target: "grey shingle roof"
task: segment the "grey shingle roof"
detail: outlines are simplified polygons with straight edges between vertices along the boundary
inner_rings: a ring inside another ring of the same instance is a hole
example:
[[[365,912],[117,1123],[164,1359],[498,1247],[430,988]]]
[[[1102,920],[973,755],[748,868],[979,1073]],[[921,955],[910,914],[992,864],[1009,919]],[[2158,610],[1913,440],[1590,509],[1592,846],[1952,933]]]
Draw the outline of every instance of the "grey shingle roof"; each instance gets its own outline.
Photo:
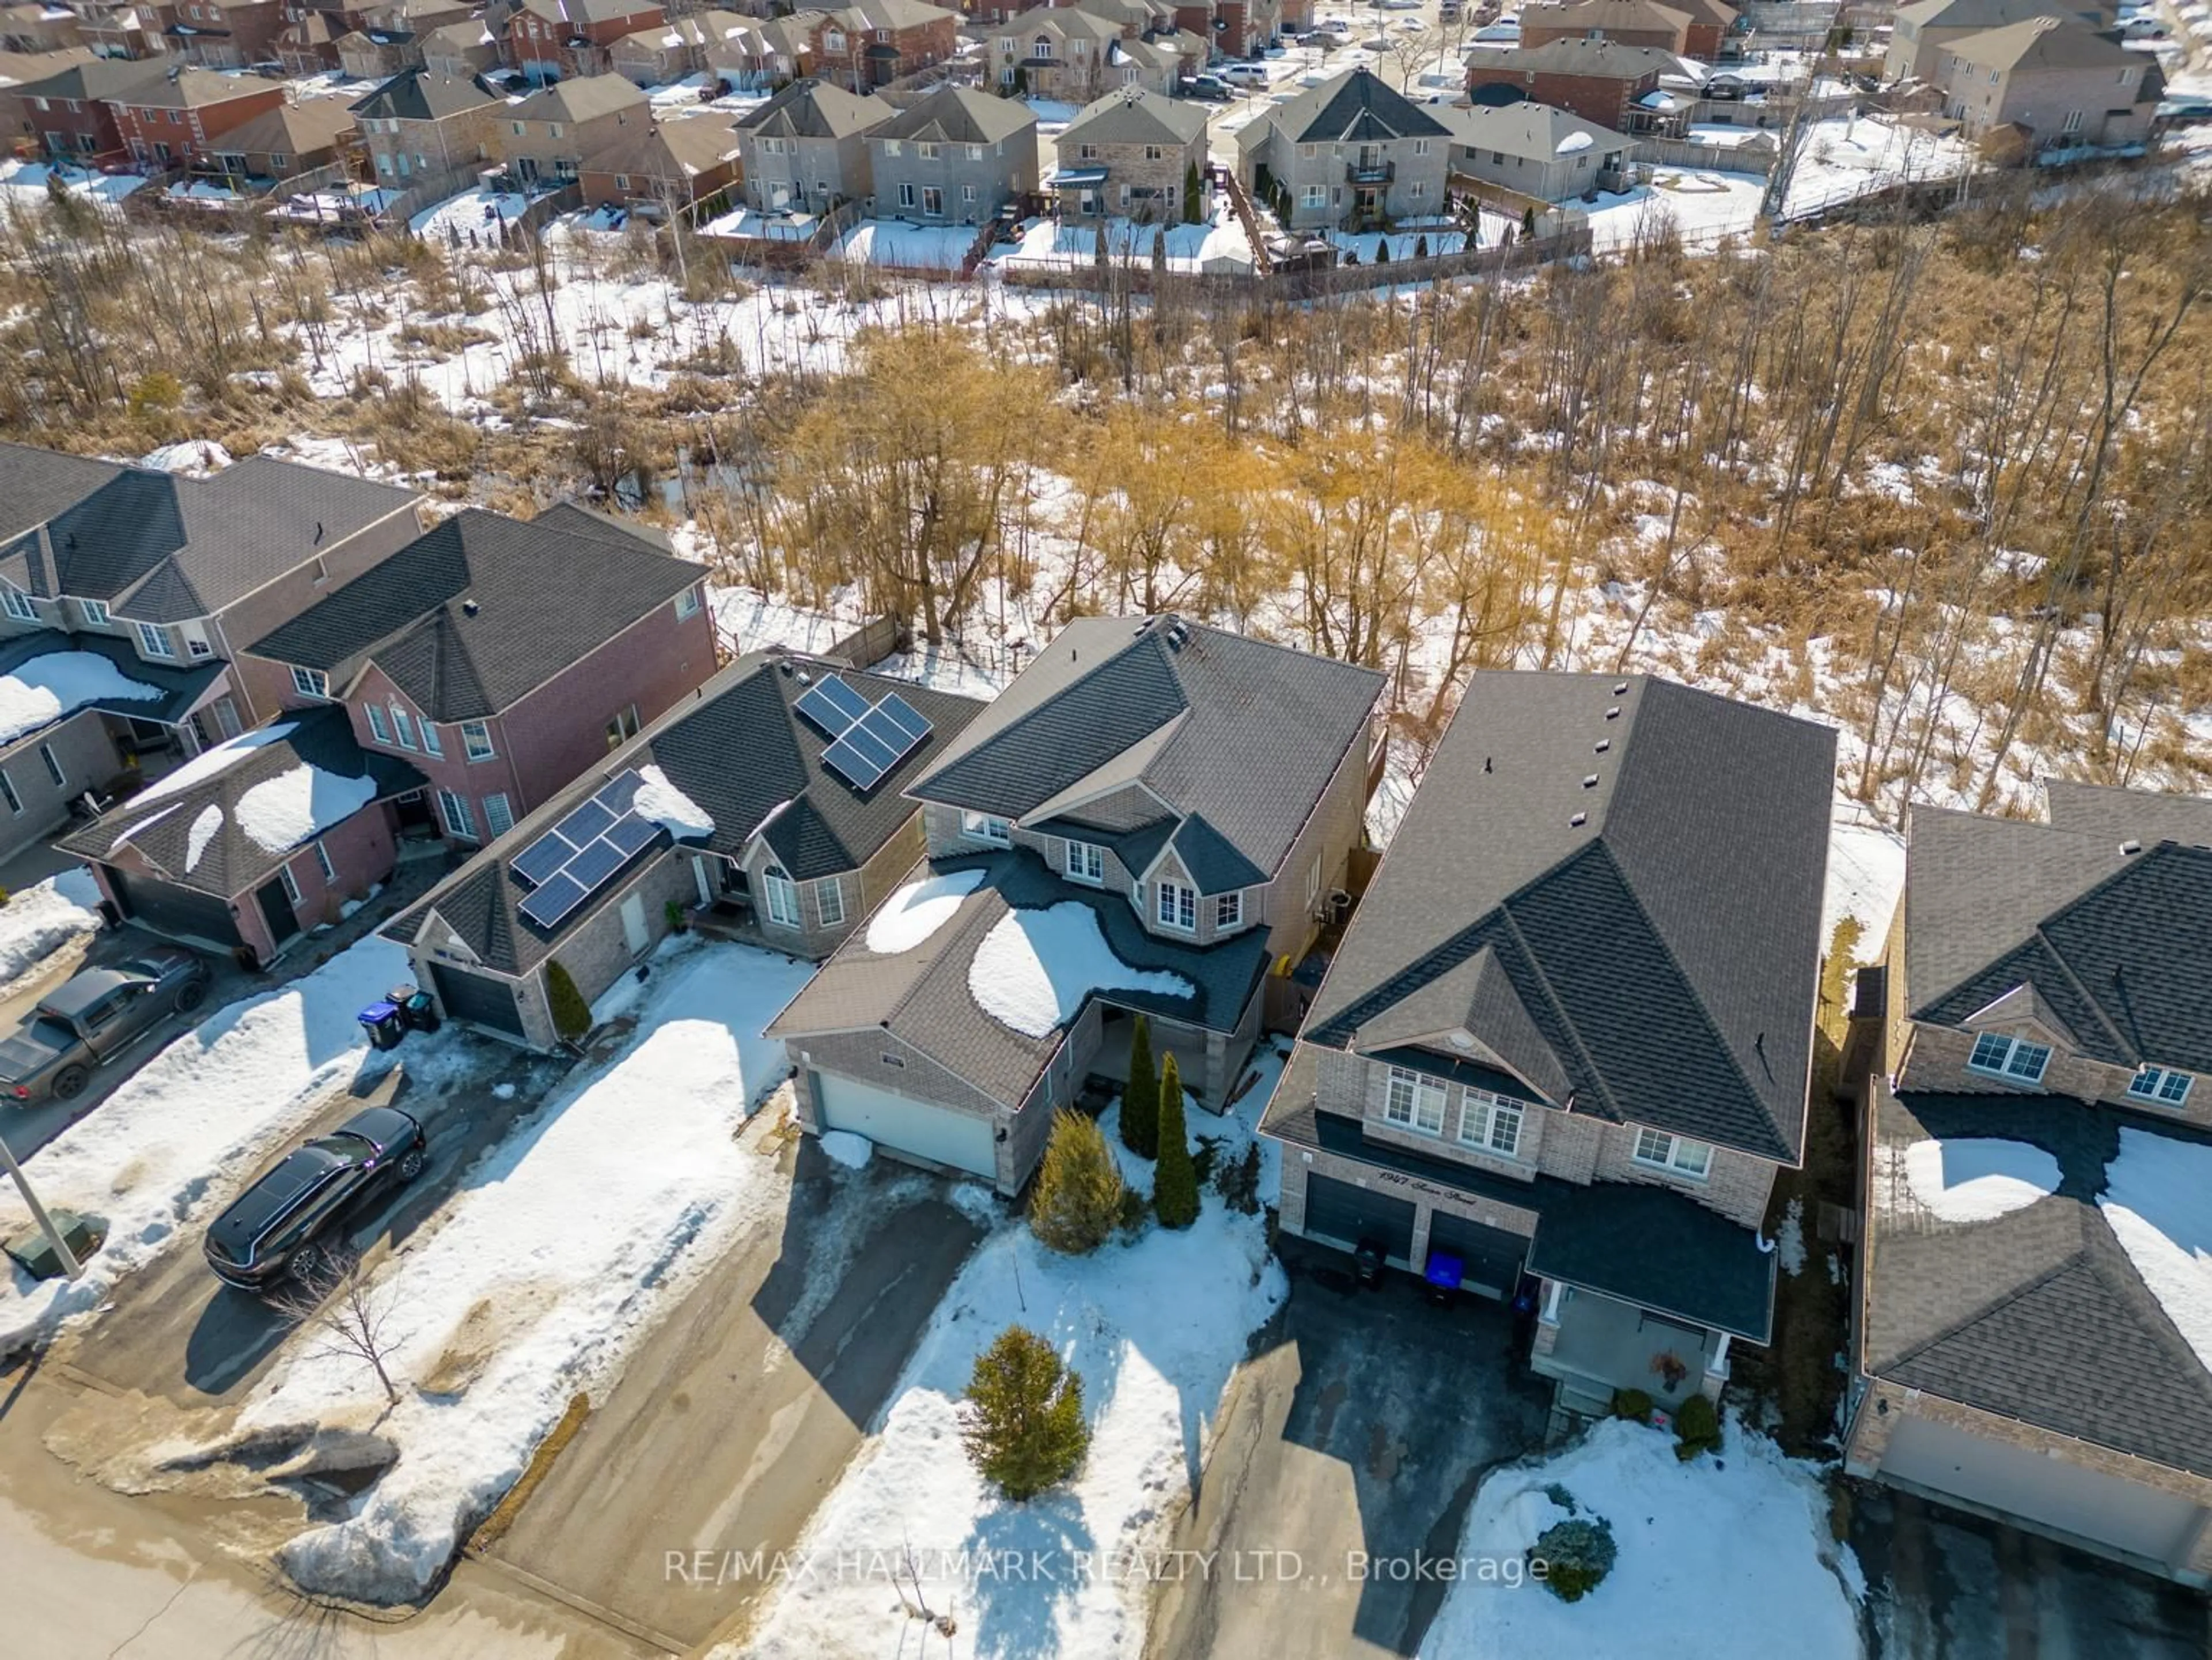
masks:
[[[1376,142],[1404,137],[1446,137],[1449,130],[1429,113],[1388,86],[1382,76],[1357,67],[1287,101],[1271,118],[1285,137],[1297,143]]]
[[[1472,50],[1466,56],[1473,86],[1479,87],[1492,78],[1515,82],[1525,72],[1537,71],[1637,81],[1647,75],[1663,76],[1681,72],[1681,60],[1674,54],[1656,48],[1625,46],[1614,41],[1575,38],[1553,40],[1540,46],[1512,48],[1504,51]]]
[[[1207,106],[1192,100],[1171,100],[1149,89],[1133,88],[1111,94],[1085,106],[1054,141],[1071,157],[1077,152],[1063,148],[1071,142],[1113,144],[1150,143],[1179,146],[1188,144],[1205,132],[1208,119]],[[1062,10],[1060,14],[1071,19],[1085,17],[1085,14]],[[1100,21],[1110,35],[1113,27]]]
[[[358,115],[380,119],[437,120],[504,100],[481,76],[457,76],[434,73],[421,66],[401,71],[351,106]]]
[[[938,87],[907,109],[896,111],[890,120],[868,131],[871,143],[884,140],[919,140],[957,143],[994,143],[1036,126],[1037,118],[1026,104],[1018,99],[1001,99],[976,90],[948,83]]]
[[[1305,1027],[1308,1039],[1340,1048],[1370,1048],[1369,1027],[1401,1042],[1405,1006],[1481,952],[1490,955],[1461,1025],[1486,1043],[1475,990],[1496,1009],[1508,985],[1522,1014],[1498,1037],[1528,1055],[1531,1087],[1563,1077],[1571,1110],[1659,1128],[1787,1163],[1797,1158],[1803,1128],[1835,741],[1833,730],[1650,678],[1504,672],[1476,674],[1322,982]]]
[[[118,465],[15,443],[0,442],[0,538],[13,538],[34,527],[92,494],[124,471]]]
[[[2212,1071],[2212,848],[2203,844],[2212,821],[2212,801],[2058,787],[2052,809],[2070,822],[2098,828],[2075,830],[1951,812],[1916,810],[1909,824],[1905,938],[1905,982],[1914,1018],[1954,1026],[2026,986],[2080,1051],[2114,1065],[2154,1063]],[[2148,839],[2160,831],[2193,837],[2195,842]]]
[[[283,718],[230,743],[249,751],[241,758],[189,785],[163,792],[158,779],[147,794],[116,806],[94,823],[61,838],[55,845],[92,860],[106,859],[125,838],[179,885],[227,898],[241,894],[273,873],[294,849],[267,849],[240,830],[235,810],[239,799],[252,787],[304,764],[344,779],[373,778],[377,784],[376,801],[425,787],[422,774],[398,758],[363,751],[355,740],[344,710],[327,706]],[[222,809],[222,824],[187,870],[192,826],[210,805]]]
[[[40,657],[57,653],[88,653],[106,658],[131,679],[161,690],[161,697],[99,699],[81,706],[140,720],[175,723],[181,721],[210,684],[226,670],[222,660],[209,659],[187,668],[166,667],[143,660],[120,638],[88,633],[73,635],[46,629],[0,640],[0,675],[7,675]],[[17,745],[33,740],[44,726],[15,739]],[[57,722],[76,710],[64,710],[56,719]]]
[[[336,688],[374,660],[432,720],[449,722],[496,714],[704,577],[701,567],[660,552],[646,538],[590,514],[555,509],[528,522],[474,508],[450,518],[246,649],[258,656],[325,671]]]
[[[1261,1130],[1292,1147],[1317,1149],[1535,1213],[1538,1221],[1527,1265],[1528,1271],[1765,1343],[1771,1338],[1775,1258],[1759,1249],[1756,1235],[1681,1195],[1644,1184],[1601,1183],[1582,1185],[1547,1176],[1523,1182],[1365,1138],[1358,1120],[1316,1110],[1311,1049],[1301,1044],[1266,1112]]]
[[[768,136],[835,139],[865,132],[891,119],[897,112],[874,94],[858,95],[817,78],[806,78],[787,86],[764,103],[747,112],[736,124],[738,131]]]
[[[603,72],[559,81],[535,92],[510,106],[507,116],[513,120],[539,122],[585,123],[618,111],[643,111],[650,107],[647,94],[624,76]]]
[[[1116,791],[1139,781],[1184,822],[1177,842],[1198,867],[1190,873],[1206,892],[1252,885],[1274,875],[1342,759],[1358,739],[1384,680],[1377,672],[1172,618],[1096,617],[1071,623],[909,792],[922,799],[1018,818],[1048,808],[1042,816],[1082,820],[1084,806],[1060,799]]]
[[[2203,1140],[2200,1131],[2058,1096],[1892,1096],[1877,1088],[1863,1365],[1872,1374],[2059,1433],[2212,1477],[2212,1378],[2140,1277],[2095,1203],[2123,1126],[2153,1129],[2178,1140]],[[1990,1221],[1946,1223],[1911,1201],[1901,1168],[1905,1149],[1925,1139],[2008,1138],[2040,1146],[2058,1160],[2062,1182],[2055,1193]]]
[[[1462,110],[1447,109],[1444,118],[1452,129],[1454,142],[1474,149],[1498,153],[1548,166],[1562,159],[1561,144],[1575,135],[1587,135],[1590,143],[1581,153],[1595,159],[1610,149],[1624,149],[1630,142],[1620,133],[1551,106],[1525,99],[1503,106],[1476,106]]]
[[[1027,848],[986,856],[948,859],[916,866],[907,880],[970,868],[984,873],[981,885],[963,898],[954,915],[914,949],[886,957],[868,950],[865,927],[851,935],[768,1030],[776,1037],[881,1027],[943,1065],[964,1082],[1009,1107],[1019,1104],[1076,1018],[1037,1038],[1014,1031],[981,1008],[969,987],[969,967],[984,937],[1011,910],[1078,903],[1091,907],[1114,954],[1133,968],[1179,973],[1194,987],[1194,996],[1115,990],[1112,1003],[1224,1032],[1232,1031],[1269,962],[1265,939],[1248,934],[1203,949],[1147,935],[1123,897],[1086,892],[1061,881]]]

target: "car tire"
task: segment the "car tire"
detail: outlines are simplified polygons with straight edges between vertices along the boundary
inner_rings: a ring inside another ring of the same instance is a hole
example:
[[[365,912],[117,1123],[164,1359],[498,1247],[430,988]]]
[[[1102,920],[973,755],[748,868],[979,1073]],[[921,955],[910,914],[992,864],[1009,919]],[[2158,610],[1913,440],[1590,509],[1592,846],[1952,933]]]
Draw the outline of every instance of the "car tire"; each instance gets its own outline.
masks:
[[[51,1091],[55,1098],[64,1101],[73,1099],[82,1091],[89,1077],[88,1070],[84,1066],[73,1064],[65,1067],[55,1076]]]
[[[197,981],[187,984],[176,994],[173,1006],[177,1013],[187,1015],[194,1012],[205,1002],[208,994],[208,984],[204,981]]]
[[[283,1275],[291,1281],[302,1285],[309,1284],[325,1265],[326,1255],[323,1247],[311,1241],[296,1248],[286,1261]]]
[[[416,1147],[407,1152],[396,1165],[396,1171],[401,1182],[411,1182],[420,1176],[426,1165],[426,1156],[423,1149]]]

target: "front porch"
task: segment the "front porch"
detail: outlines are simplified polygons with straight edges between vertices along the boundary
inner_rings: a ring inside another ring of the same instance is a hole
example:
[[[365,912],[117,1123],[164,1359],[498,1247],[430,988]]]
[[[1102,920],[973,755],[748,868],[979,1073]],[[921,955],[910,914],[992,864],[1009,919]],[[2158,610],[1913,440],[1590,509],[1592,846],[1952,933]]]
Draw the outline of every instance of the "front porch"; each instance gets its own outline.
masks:
[[[1717,1399],[1729,1375],[1729,1336],[1593,1292],[1547,1280],[1531,1355],[1532,1370],[1557,1382],[1559,1407],[1589,1416],[1609,1412],[1614,1389],[1640,1389],[1668,1412],[1696,1393]]]
[[[1153,1065],[1157,1069],[1170,1052],[1176,1056],[1179,1075],[1187,1091],[1206,1106],[1218,1110],[1218,1098],[1208,1094],[1208,1052],[1211,1046],[1225,1055],[1226,1038],[1151,1018],[1150,1040]],[[1127,1085],[1135,1016],[1131,1012],[1103,1004],[1097,1049],[1087,1068],[1088,1075],[1107,1080],[1119,1089]]]

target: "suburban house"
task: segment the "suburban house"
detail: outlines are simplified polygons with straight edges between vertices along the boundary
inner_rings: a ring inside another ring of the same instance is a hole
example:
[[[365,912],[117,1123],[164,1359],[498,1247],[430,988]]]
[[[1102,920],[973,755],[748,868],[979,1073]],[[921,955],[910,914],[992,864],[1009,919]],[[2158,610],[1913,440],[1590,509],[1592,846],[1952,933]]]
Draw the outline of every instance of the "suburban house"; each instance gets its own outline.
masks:
[[[208,156],[208,166],[236,181],[268,185],[331,165],[356,146],[356,124],[350,105],[345,99],[324,97],[281,105],[227,131]]]
[[[726,89],[781,89],[787,83],[812,75],[813,27],[818,14],[805,11],[772,18],[750,20],[746,27],[733,35],[707,44],[705,66]]]
[[[1206,222],[1210,217],[1206,107],[1194,101],[1169,99],[1158,92],[1132,88],[1087,105],[1054,140],[1057,164],[1052,180],[1063,215],[1081,216],[1121,216],[1150,223]]]
[[[800,1119],[808,1130],[851,1129],[900,1158],[981,1176],[1008,1196],[1022,1190],[1041,1156],[1054,1109],[1074,1103],[1092,1075],[1125,1079],[1135,1015],[1149,1017],[1154,1053],[1176,1052],[1185,1086],[1217,1112],[1238,1083],[1264,1017],[1271,970],[1304,956],[1323,921],[1338,912],[1379,763],[1381,674],[1170,617],[1084,618],[1071,624],[905,788],[922,806],[928,854],[772,1024],[798,1071]]]
[[[819,75],[855,92],[881,87],[952,58],[957,51],[959,13],[919,0],[857,0],[855,3],[822,13],[812,25],[809,73]]]
[[[1445,119],[1454,131],[1449,151],[1451,173],[1553,204],[1603,190],[1626,190],[1631,141],[1621,134],[1566,111],[1527,99],[1502,106],[1480,106],[1450,112]]]
[[[867,134],[896,115],[894,109],[872,94],[854,94],[829,82],[811,78],[795,82],[740,117],[736,125],[744,199],[749,206],[767,214],[801,210],[822,214],[840,201],[866,199],[872,192]]]
[[[623,204],[649,218],[663,219],[710,198],[733,185],[740,175],[739,145],[731,117],[723,112],[707,112],[654,120],[634,128],[587,159],[580,179],[586,202],[590,205]]]
[[[283,0],[177,0],[167,9],[173,17],[166,32],[172,52],[195,66],[210,69],[240,69],[251,64],[276,60],[276,44],[285,21]]]
[[[632,126],[641,131],[652,120],[648,96],[633,82],[612,74],[585,76],[548,84],[500,112],[495,122],[495,141],[501,157],[527,186],[577,182],[587,161],[615,147]]]
[[[1861,971],[1851,1041],[1869,1100],[1863,1262],[1845,1445],[1845,1469],[2201,1587],[2212,1578],[2212,1336],[2204,1243],[2212,1210],[2212,800],[2050,781],[2047,824],[1917,809],[1910,818],[1905,891],[1881,968]]]
[[[548,964],[559,960],[587,1000],[595,999],[669,933],[672,915],[713,933],[803,957],[826,956],[890,894],[925,850],[918,807],[901,789],[981,711],[978,702],[848,669],[837,663],[780,654],[753,654],[732,664],[524,820],[384,929],[411,950],[419,982],[432,988],[447,1015],[544,1049],[556,1041],[544,978]],[[829,697],[898,715],[921,737],[881,774],[855,771],[846,761],[858,747],[814,714]]]
[[[1025,104],[947,82],[866,133],[875,211],[884,217],[975,224],[994,216],[1002,204],[1034,195],[1039,185],[1037,117]]]
[[[544,81],[567,76],[596,76],[607,73],[614,46],[626,37],[665,21],[665,13],[659,0],[518,0],[508,14],[502,34],[507,64],[532,80]]]
[[[1212,42],[1216,50],[1228,57],[1255,57],[1265,50],[1269,44],[1291,27],[1302,9],[1310,9],[1310,0],[1292,0],[1286,5],[1280,0],[1178,0],[1174,10],[1178,28]]]
[[[1164,95],[1174,92],[1182,58],[1173,48],[1154,48],[1133,36],[1115,19],[1072,7],[1046,6],[1025,12],[994,27],[987,40],[993,79],[1001,89],[1023,88],[1030,95],[1086,103],[1125,88],[1139,87]]]
[[[1376,228],[1401,219],[1441,216],[1445,212],[1449,131],[1432,112],[1412,103],[1363,66],[1347,71],[1281,104],[1268,106],[1237,133],[1239,177],[1247,188],[1273,203],[1287,229]]]
[[[1944,94],[1944,109],[1971,138],[2017,137],[2029,155],[2049,147],[2119,145],[2141,143],[2148,137],[2164,81],[2152,56],[2129,50],[2111,34],[2069,19],[2038,17],[1953,40],[1939,51],[1936,80]]]
[[[119,139],[135,161],[166,167],[205,159],[230,131],[285,103],[288,94],[282,84],[258,78],[229,76],[203,69],[187,67],[149,82],[136,82],[106,94],[104,100],[113,114]]]
[[[81,46],[83,43],[79,21],[74,13],[58,5],[37,3],[33,0],[0,7],[0,52],[25,54],[42,53]]]
[[[121,0],[79,0],[75,9],[83,45],[102,58],[142,59],[163,57],[168,49],[161,33],[170,8],[123,3]]]
[[[1506,104],[1523,99],[1567,111],[1594,125],[1618,131],[1636,131],[1644,123],[1647,101],[1657,96],[1661,78],[1680,74],[1680,61],[1670,52],[1604,40],[1559,40],[1539,48],[1522,47],[1502,52],[1470,52],[1468,56],[1468,90],[1474,106]]]
[[[1602,40],[1629,46],[1648,46],[1711,63],[1721,58],[1732,33],[1742,32],[1740,13],[1718,0],[1534,0],[1521,11],[1521,46],[1527,50],[1564,40]]]
[[[420,46],[423,66],[433,74],[463,81],[495,68],[500,63],[499,45],[481,18],[434,27],[420,38]]]
[[[740,37],[752,27],[750,20],[734,11],[709,9],[669,20],[664,24],[648,27],[615,41],[609,52],[611,71],[647,87],[672,82],[711,67],[714,51]]]
[[[442,521],[377,567],[253,642],[241,669],[261,696],[281,695],[292,706],[345,705],[356,739],[367,750],[405,757],[425,777],[429,794],[409,817],[469,844],[491,840],[702,683],[714,670],[714,642],[700,566],[675,558],[647,536],[567,503],[525,521],[474,508]]]
[[[289,17],[276,39],[276,55],[288,76],[300,77],[319,74],[333,68],[341,68],[349,75],[368,78],[390,73],[404,65],[400,52],[379,50],[366,53],[358,47],[349,58],[341,49],[341,42],[366,43],[369,38],[357,31],[349,32],[329,11],[307,9]]]
[[[481,76],[453,76],[425,67],[401,72],[353,106],[362,141],[380,183],[399,189],[419,179],[453,178],[477,168],[492,153],[495,122],[506,102],[502,95]]]
[[[1528,1281],[1539,1310],[1530,1362],[1557,1383],[1559,1411],[1603,1416],[1616,1389],[1634,1388],[1668,1405],[1722,1389],[1732,1342],[1770,1341],[1776,1259],[1760,1233],[1776,1171],[1801,1159],[1810,1073],[1835,737],[1833,730],[1651,678],[1504,671],[1475,674],[1326,974],[1261,1128],[1282,1146],[1281,1227],[1428,1277],[1510,1298]]]
[[[138,756],[170,750],[187,756],[244,731],[279,707],[276,699],[256,701],[238,666],[242,643],[311,605],[330,580],[344,580],[387,557],[421,530],[416,499],[404,489],[263,457],[247,459],[204,481],[15,445],[0,446],[0,850],[11,850],[55,828],[75,798],[104,793]]]
[[[48,157],[69,157],[88,162],[119,158],[125,149],[112,103],[128,97],[132,90],[165,82],[167,67],[161,63],[95,58],[68,67],[41,79],[0,88],[0,119],[9,132],[31,138]]]
[[[1932,82],[1937,80],[1943,50],[1968,36],[2043,17],[2070,18],[2096,30],[2114,27],[2118,11],[2094,0],[2069,3],[2068,0],[1917,0],[1897,8],[1883,68],[1886,81],[1915,78]]]

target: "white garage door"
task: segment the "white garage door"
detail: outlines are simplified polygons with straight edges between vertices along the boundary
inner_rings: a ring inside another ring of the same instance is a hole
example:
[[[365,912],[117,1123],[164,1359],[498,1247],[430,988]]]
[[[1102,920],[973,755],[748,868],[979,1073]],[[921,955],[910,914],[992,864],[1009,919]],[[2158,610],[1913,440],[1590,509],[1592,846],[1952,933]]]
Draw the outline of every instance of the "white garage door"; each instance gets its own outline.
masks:
[[[825,1128],[849,1130],[884,1147],[947,1166],[994,1179],[996,1169],[994,1124],[988,1120],[909,1098],[848,1077],[817,1072],[812,1077]]]
[[[1948,1494],[2151,1561],[2172,1564],[2194,1535],[2197,1511],[2191,1502],[2033,1451],[1992,1442],[1928,1420],[1908,1417],[1897,1427],[1882,1459],[1881,1472],[1938,1495]]]

